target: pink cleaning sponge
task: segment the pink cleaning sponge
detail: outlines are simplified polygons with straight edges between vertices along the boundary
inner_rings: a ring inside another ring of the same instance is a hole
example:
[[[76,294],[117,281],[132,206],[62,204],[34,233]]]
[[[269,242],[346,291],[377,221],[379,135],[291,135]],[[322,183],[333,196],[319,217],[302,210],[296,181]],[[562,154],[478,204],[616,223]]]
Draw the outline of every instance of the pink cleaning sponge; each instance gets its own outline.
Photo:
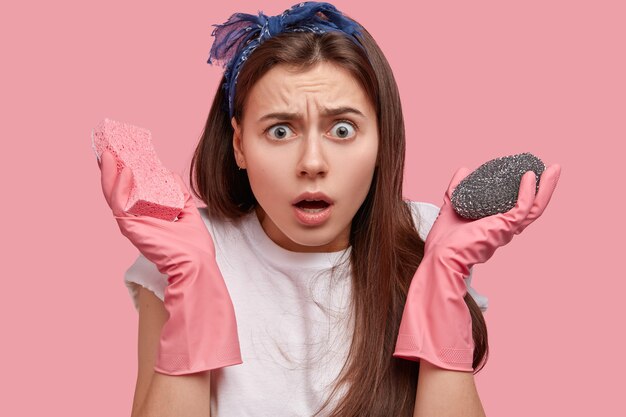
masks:
[[[173,221],[182,210],[184,206],[184,195],[175,177],[168,169],[163,166],[156,153],[152,144],[150,131],[130,124],[119,122],[106,118],[92,131],[92,146],[97,158],[106,150],[112,153],[116,159],[118,174],[126,165],[132,170],[134,182],[124,212],[135,215],[145,215],[166,220]]]

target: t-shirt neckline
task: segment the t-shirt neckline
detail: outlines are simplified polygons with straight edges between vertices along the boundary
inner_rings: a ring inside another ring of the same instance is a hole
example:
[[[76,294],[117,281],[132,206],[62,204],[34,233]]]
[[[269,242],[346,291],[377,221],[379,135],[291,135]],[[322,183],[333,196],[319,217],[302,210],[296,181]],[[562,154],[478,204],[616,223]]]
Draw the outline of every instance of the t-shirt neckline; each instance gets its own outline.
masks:
[[[339,251],[333,252],[297,252],[288,250],[278,245],[268,236],[260,223],[255,210],[251,210],[247,215],[247,227],[253,239],[252,246],[265,260],[279,267],[312,268],[316,269],[323,268],[328,268],[337,265],[344,252],[347,260],[350,254],[351,246]]]

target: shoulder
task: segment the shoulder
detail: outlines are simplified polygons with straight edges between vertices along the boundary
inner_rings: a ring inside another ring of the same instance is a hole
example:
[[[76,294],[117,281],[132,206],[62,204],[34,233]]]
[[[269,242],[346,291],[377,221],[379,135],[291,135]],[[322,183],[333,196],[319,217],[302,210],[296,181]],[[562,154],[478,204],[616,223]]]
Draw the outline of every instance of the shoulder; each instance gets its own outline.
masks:
[[[197,207],[197,209],[205,225],[211,234],[213,235],[215,226],[218,222],[218,221],[219,220],[214,217],[209,216],[206,206],[202,207]]]
[[[219,252],[221,246],[227,242],[232,242],[241,240],[243,236],[243,229],[245,229],[249,220],[249,216],[244,216],[234,219],[224,218],[210,215],[206,207],[198,207],[198,210],[203,221],[209,233],[213,239],[216,248]]]
[[[405,201],[412,211],[413,220],[416,228],[422,239],[425,239],[430,229],[438,216],[440,209],[437,205],[427,202],[405,200]]]
[[[432,203],[428,202],[406,200],[406,202],[411,208],[414,214],[422,217],[426,219],[434,221],[440,211],[440,207]]]

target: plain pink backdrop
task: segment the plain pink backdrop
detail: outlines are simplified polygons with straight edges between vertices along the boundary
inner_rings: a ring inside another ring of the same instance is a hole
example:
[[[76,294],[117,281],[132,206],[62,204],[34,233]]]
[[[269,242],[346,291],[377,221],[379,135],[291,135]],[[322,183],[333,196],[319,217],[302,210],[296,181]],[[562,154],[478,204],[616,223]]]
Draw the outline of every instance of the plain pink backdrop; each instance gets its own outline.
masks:
[[[454,170],[463,165],[473,169],[490,158],[528,151],[562,167],[560,182],[544,215],[485,264],[475,265],[474,288],[491,299],[487,319],[491,352],[487,365],[475,378],[488,416],[623,416],[624,334],[624,252],[622,147],[617,144],[626,138],[626,11],[621,1],[460,1],[403,3],[389,0],[381,2],[337,1],[336,6],[362,23],[373,35],[390,61],[402,95],[408,142],[404,192],[407,198],[439,204]],[[123,272],[137,256],[137,250],[122,236],[101,193],[99,171],[91,146],[90,130],[106,116],[151,129],[156,150],[167,167],[187,177],[191,155],[202,130],[222,69],[207,64],[213,23],[222,23],[234,12],[277,14],[294,3],[290,1],[167,2],[110,0],[106,2],[65,1],[12,3],[3,10],[0,28],[2,47],[2,219],[2,333],[3,392],[0,415],[129,416],[137,366],[137,315],[123,282]]]

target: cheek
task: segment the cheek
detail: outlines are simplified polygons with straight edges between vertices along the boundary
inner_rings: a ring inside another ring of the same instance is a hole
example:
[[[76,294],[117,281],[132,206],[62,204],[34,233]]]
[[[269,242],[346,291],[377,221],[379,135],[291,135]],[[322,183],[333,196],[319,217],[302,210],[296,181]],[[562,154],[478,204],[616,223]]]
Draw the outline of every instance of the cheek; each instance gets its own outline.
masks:
[[[353,190],[351,191],[355,196],[355,198],[362,198],[364,199],[371,185],[374,168],[374,163],[372,163],[370,167],[370,165],[362,165],[351,171],[350,176],[350,182],[352,185]]]
[[[287,168],[283,162],[278,158],[273,157],[267,153],[256,153],[250,152],[250,156],[246,156],[248,176],[252,190],[258,200],[272,200],[280,196],[280,190],[290,189],[285,184],[287,178],[286,174]]]
[[[336,182],[340,180],[344,195],[349,195],[351,200],[358,206],[365,198],[370,188],[375,167],[376,161],[376,152],[370,149],[361,152],[348,158],[344,158],[338,166],[335,177]]]
[[[356,182],[369,181],[371,174],[375,167],[377,156],[377,149],[376,145],[372,145],[358,149],[353,149],[349,156],[342,159],[338,165],[341,170],[345,172],[345,175],[350,176],[351,180]]]
[[[261,150],[252,154],[249,159],[249,166],[253,173],[268,179],[284,177],[287,167],[284,158],[280,158],[279,155],[274,154],[271,152],[265,152]]]

